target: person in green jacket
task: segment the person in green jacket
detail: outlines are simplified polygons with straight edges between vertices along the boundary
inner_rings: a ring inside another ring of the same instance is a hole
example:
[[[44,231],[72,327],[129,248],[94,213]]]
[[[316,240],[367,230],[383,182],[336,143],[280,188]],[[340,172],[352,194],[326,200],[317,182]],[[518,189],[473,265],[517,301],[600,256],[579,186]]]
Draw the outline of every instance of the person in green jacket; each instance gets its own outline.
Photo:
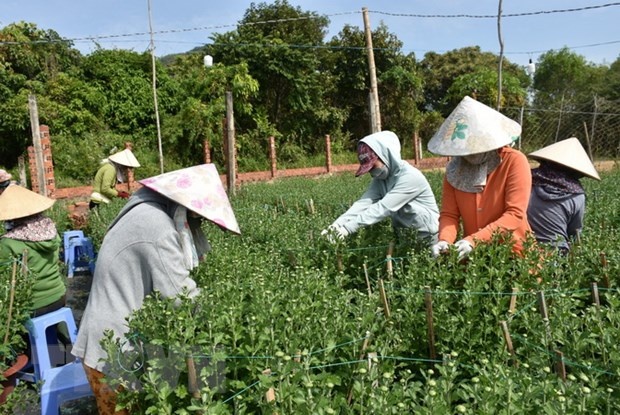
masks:
[[[96,208],[102,203],[108,204],[114,197],[118,197],[126,199],[130,196],[126,191],[116,191],[116,183],[123,183],[126,179],[126,174],[127,168],[141,167],[130,149],[126,149],[110,156],[102,162],[95,176],[93,187],[93,192],[91,193],[89,205],[90,209]]]
[[[32,288],[33,302],[31,306],[31,316],[36,317],[57,310],[65,305],[66,288],[59,264],[59,253],[61,240],[53,220],[41,214],[55,204],[54,200],[38,194],[16,184],[10,184],[0,196],[0,220],[4,222],[5,233],[0,237],[0,263],[5,264],[22,255],[27,249],[27,258],[29,271],[35,276]]]

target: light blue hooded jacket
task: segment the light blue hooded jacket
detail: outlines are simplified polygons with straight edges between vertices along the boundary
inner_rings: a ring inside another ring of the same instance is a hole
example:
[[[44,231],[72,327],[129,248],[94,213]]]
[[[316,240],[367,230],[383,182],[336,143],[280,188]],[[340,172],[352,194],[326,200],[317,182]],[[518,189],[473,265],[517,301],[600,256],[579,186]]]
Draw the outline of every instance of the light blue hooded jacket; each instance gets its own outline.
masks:
[[[392,131],[383,131],[366,136],[360,141],[365,143],[374,151],[389,170],[388,179],[373,178],[369,187],[359,200],[354,204],[332,224],[342,226],[351,234],[355,233],[360,227],[375,224],[390,216],[394,228],[410,228],[417,229],[419,238],[426,238],[435,239],[438,231],[438,225],[439,211],[435,197],[427,180],[421,172],[406,161],[401,159],[399,139]]]

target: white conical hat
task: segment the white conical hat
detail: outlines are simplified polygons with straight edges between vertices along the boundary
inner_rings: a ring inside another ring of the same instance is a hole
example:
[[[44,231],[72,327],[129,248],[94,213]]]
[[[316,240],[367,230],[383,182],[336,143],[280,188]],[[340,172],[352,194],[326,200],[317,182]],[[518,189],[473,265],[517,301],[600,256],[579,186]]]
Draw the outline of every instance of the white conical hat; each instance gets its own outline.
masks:
[[[429,151],[442,156],[461,156],[487,152],[510,144],[521,135],[521,126],[515,121],[505,116],[499,112],[467,96],[462,100],[440,127],[428,144]]]
[[[50,208],[55,202],[55,200],[41,195],[16,184],[13,184],[8,186],[0,196],[0,220],[11,220],[30,216],[44,211]]]
[[[601,180],[592,162],[578,139],[574,137],[572,137],[545,147],[527,155],[531,158],[539,160],[547,160],[556,163],[574,170],[594,179]]]
[[[133,154],[131,150],[126,149],[112,155],[107,158],[117,164],[129,167],[140,167],[140,164],[136,158]]]
[[[157,192],[220,226],[240,235],[240,229],[220,177],[214,164],[204,164],[166,173],[138,181],[143,185]]]

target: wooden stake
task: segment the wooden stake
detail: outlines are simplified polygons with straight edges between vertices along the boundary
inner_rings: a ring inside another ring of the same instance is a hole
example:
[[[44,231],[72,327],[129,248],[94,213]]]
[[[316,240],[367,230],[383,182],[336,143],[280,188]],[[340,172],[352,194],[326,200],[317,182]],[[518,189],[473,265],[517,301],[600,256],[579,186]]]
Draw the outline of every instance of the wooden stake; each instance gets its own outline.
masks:
[[[596,282],[592,282],[591,285],[591,293],[592,303],[598,307],[600,307],[599,293],[597,284]]]
[[[379,282],[379,286],[380,294],[384,310],[385,317],[388,319],[391,317],[390,309],[389,308],[389,304],[385,290],[383,282],[383,279],[379,279],[378,284]]]
[[[186,357],[186,363],[188,371],[188,390],[193,398],[197,399],[201,398],[200,390],[198,386],[197,376],[194,359],[192,355],[188,354]]]
[[[516,359],[516,355],[514,350],[513,345],[509,331],[506,321],[502,321],[501,320],[500,325],[502,329],[503,336],[506,343],[507,349],[511,355],[512,359],[512,363],[514,366],[518,366],[518,363]]]
[[[513,286],[512,290],[509,307],[509,314],[514,314],[516,309],[516,300],[517,298],[518,288],[514,287]]]
[[[556,360],[556,364],[555,366],[556,372],[560,378],[564,381],[566,380],[566,373],[565,364],[562,351],[556,350],[555,351]]]
[[[363,267],[364,273],[367,286],[368,294],[370,298],[372,295],[372,293],[367,267],[365,262],[363,265]]]
[[[388,249],[387,256],[386,254],[387,268],[387,273],[388,279],[392,279],[393,275],[393,271],[392,256],[393,252],[394,244],[393,242],[390,242]]]
[[[429,348],[429,353],[430,359],[434,360],[436,359],[435,342],[434,330],[433,319],[432,296],[431,290],[429,286],[424,287],[425,295],[425,300],[427,323],[427,333]]]
[[[265,398],[268,403],[275,401],[275,391],[273,387],[270,387],[266,392],[265,394]],[[271,375],[271,371],[269,368],[264,370],[262,372],[263,375]]]
[[[603,269],[603,282],[604,288],[609,289],[610,287],[610,281],[609,276],[607,270],[607,263],[606,256],[605,252],[600,252],[600,255],[601,265]]]

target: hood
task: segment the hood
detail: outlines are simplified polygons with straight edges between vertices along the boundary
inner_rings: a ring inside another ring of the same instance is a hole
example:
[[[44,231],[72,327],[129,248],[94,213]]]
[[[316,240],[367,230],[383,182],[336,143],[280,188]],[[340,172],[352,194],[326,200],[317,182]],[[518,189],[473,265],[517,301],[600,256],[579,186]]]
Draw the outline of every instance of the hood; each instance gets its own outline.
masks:
[[[161,210],[165,211],[170,218],[174,218],[173,217],[178,204],[170,199],[146,187],[143,187],[132,194],[128,201],[116,217],[111,223],[108,228],[108,231],[124,216],[131,210],[138,205],[144,203],[150,203],[160,205]]]
[[[396,134],[390,131],[383,131],[374,133],[363,138],[359,141],[366,143],[377,155],[381,161],[385,164],[389,171],[389,174],[392,175],[398,172],[400,168],[401,156],[401,147],[400,142]]]
[[[574,196],[574,194],[570,193],[548,186],[533,186],[532,190],[539,199],[546,201],[561,201],[570,198]]]

